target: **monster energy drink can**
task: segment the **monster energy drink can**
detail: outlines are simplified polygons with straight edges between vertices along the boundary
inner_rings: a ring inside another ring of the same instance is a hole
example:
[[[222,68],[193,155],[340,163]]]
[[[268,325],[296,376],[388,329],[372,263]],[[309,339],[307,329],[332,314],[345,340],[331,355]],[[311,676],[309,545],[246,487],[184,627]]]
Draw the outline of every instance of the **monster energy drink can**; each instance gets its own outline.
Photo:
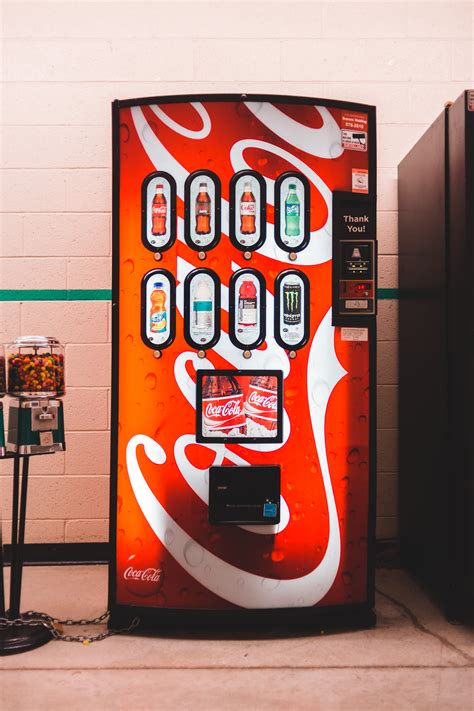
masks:
[[[286,281],[283,286],[283,321],[285,325],[296,325],[300,324],[302,319],[301,300],[301,284],[297,282],[292,282]]]

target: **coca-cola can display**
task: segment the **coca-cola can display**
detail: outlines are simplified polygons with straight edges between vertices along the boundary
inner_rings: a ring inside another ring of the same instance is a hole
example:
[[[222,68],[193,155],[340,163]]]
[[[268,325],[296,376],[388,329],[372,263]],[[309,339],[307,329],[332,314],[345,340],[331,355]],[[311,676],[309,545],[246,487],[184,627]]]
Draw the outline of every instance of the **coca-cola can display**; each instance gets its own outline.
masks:
[[[283,388],[282,371],[262,371],[248,370],[214,371],[199,370],[197,374],[197,441],[227,441],[258,442],[281,441],[283,435],[282,418]]]
[[[245,402],[245,412],[247,419],[247,427],[249,436],[258,436],[259,433],[263,433],[267,436],[271,436],[272,431],[276,433],[278,425],[278,384],[276,376],[269,375],[265,372],[251,378]]]
[[[331,620],[353,624],[373,624],[375,437],[375,319],[366,313],[341,314],[338,257],[341,241],[353,239],[346,225],[364,225],[364,242],[375,244],[375,112],[369,106],[318,99],[256,95],[163,96],[114,103],[112,355],[111,428],[111,537],[110,598],[113,625],[123,626],[136,614],[147,626],[190,619],[213,626],[221,613],[235,620],[273,620],[274,625],[297,616],[323,625]],[[176,237],[161,247],[174,204]],[[350,132],[365,133],[367,151],[357,150]],[[140,240],[141,216],[149,220],[149,232]],[[352,294],[360,289],[352,273],[347,279]]]

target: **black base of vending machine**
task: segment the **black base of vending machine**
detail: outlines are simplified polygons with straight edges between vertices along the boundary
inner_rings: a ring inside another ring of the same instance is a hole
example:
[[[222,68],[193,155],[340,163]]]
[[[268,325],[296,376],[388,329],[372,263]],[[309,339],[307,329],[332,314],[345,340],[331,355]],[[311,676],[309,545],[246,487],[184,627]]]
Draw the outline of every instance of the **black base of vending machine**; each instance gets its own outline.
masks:
[[[113,629],[126,629],[136,616],[140,621],[139,628],[151,628],[159,630],[172,630],[184,632],[188,630],[219,632],[221,634],[234,634],[239,633],[249,636],[251,630],[271,631],[273,636],[278,631],[283,635],[288,635],[290,629],[294,629],[296,634],[301,634],[303,630],[307,632],[318,633],[356,629],[370,629],[376,625],[377,618],[372,604],[330,606],[322,609],[312,608],[284,608],[256,610],[239,610],[235,611],[205,609],[197,610],[177,608],[173,609],[157,609],[123,606],[115,606],[109,619],[108,626]]]
[[[474,361],[472,357],[474,289],[474,94],[466,91],[439,116],[399,165],[399,222],[400,354],[399,370],[400,390],[399,426],[400,434],[400,533],[402,562],[440,602],[448,618],[453,620],[474,621],[474,416]]]
[[[304,626],[318,631],[335,627],[369,627],[375,624],[374,602],[376,437],[376,144],[374,107],[313,98],[240,94],[154,97],[113,102],[113,241],[111,491],[110,534],[113,550],[109,580],[110,625],[121,628],[138,616],[142,626],[199,628]]]

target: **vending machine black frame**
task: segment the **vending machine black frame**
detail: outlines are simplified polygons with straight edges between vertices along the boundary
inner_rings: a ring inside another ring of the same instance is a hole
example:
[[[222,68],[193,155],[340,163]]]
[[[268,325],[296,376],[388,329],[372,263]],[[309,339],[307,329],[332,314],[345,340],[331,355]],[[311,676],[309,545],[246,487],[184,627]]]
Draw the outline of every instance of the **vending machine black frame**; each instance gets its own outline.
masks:
[[[232,94],[176,95],[148,97],[112,101],[112,356],[111,399],[110,505],[109,528],[110,547],[108,605],[110,612],[109,627],[122,626],[138,615],[143,626],[173,628],[180,626],[191,627],[220,628],[224,625],[270,626],[301,625],[308,629],[357,628],[370,627],[375,624],[375,538],[376,516],[376,413],[377,409],[376,374],[377,355],[376,350],[376,317],[365,318],[362,323],[368,330],[370,347],[369,356],[371,403],[369,415],[368,537],[367,566],[367,599],[363,603],[292,608],[221,610],[168,608],[162,609],[117,604],[115,592],[116,565],[117,439],[119,393],[118,388],[119,358],[118,350],[119,318],[120,229],[119,224],[120,192],[120,109],[136,106],[196,102],[244,102],[248,101],[314,105],[368,114],[369,154],[369,186],[366,198],[376,204],[376,110],[374,106],[349,102],[311,97],[236,93]]]

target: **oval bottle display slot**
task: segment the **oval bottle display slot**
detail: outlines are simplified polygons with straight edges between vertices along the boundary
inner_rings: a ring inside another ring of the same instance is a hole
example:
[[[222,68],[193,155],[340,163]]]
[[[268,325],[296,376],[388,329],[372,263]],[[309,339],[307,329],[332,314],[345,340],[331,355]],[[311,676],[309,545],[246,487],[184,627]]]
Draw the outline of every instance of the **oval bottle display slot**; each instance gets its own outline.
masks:
[[[176,294],[176,283],[173,275],[165,269],[157,269],[146,273],[142,280],[141,297],[141,331],[142,339],[146,345],[154,349],[163,349],[170,345],[175,338],[176,310],[175,306]]]
[[[288,252],[299,252],[307,246],[310,236],[310,188],[308,179],[301,173],[292,171],[281,174],[275,182],[275,220],[274,228],[275,240],[279,247]]]
[[[143,180],[141,193],[142,227],[142,242],[147,249],[156,252],[165,251],[173,245],[176,239],[176,183],[173,177],[166,172],[158,171],[150,174]]]
[[[291,269],[281,272],[275,279],[275,312],[274,333],[277,343],[283,348],[290,350],[296,350],[303,347],[307,343],[309,336],[309,308],[310,300],[309,295],[310,285],[307,276],[302,272],[295,269]]]
[[[184,193],[185,215],[185,242],[192,248],[199,251],[206,251],[216,246],[220,240],[221,224],[221,192],[220,181],[217,175],[211,171],[199,170],[190,174],[185,182]]]
[[[242,170],[234,175],[230,181],[229,200],[229,234],[232,244],[238,249],[245,251],[252,251],[257,249],[265,243],[266,233],[266,184],[263,176],[251,170]]]
[[[211,270],[202,268],[191,271],[186,277],[184,283],[184,307],[185,311],[184,328],[185,339],[190,346],[197,349],[204,349],[211,348],[218,342],[220,335],[220,282],[216,273]]]
[[[237,347],[244,350],[257,348],[265,339],[266,288],[265,281],[263,275],[251,268],[239,270],[232,275],[229,286],[229,336],[232,343]]]

